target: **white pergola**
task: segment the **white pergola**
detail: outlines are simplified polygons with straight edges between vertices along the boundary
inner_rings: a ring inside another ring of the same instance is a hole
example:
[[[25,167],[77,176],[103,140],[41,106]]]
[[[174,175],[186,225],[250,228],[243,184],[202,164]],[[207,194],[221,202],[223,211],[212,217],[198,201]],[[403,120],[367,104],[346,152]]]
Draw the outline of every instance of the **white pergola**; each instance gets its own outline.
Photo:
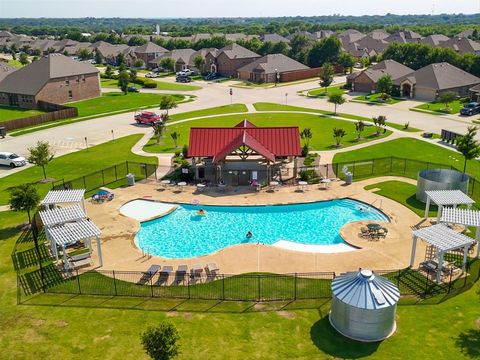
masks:
[[[67,269],[68,265],[65,248],[69,245],[81,240],[85,240],[92,251],[91,238],[96,238],[98,251],[99,266],[103,266],[103,261],[101,249],[100,238],[101,233],[97,226],[92,222],[86,219],[82,219],[77,221],[58,224],[50,227],[46,227],[46,233],[51,242],[56,245],[51,247],[57,259],[58,259],[57,244],[62,247],[65,269]]]
[[[71,189],[67,190],[50,190],[40,204],[47,206],[55,206],[58,204],[79,204],[86,214],[84,197],[85,193],[85,189]]]
[[[40,217],[44,226],[49,227],[60,224],[84,219],[86,218],[86,215],[82,208],[77,204],[71,206],[60,208],[56,208],[43,210],[39,212]]]
[[[459,233],[449,228],[443,224],[437,224],[432,226],[419,229],[412,232],[412,238],[413,242],[412,247],[410,266],[414,266],[415,255],[417,243],[417,239],[420,239],[428,243],[437,249],[438,265],[436,276],[436,281],[439,283],[443,265],[443,260],[445,252],[463,248],[464,253],[462,267],[463,271],[465,271],[469,246],[475,242],[475,240],[465,235]]]
[[[430,191],[424,191],[427,196],[425,212],[425,219],[428,219],[429,210],[431,202],[435,203],[438,207],[437,223],[439,223],[444,206],[451,206],[455,207],[459,205],[465,205],[469,208],[476,202],[460,190],[432,190]]]
[[[448,207],[443,209],[441,220],[442,223],[449,223],[462,225],[467,226],[476,227],[477,254],[476,255],[478,259],[480,256],[480,211],[473,210],[469,209],[449,208]]]

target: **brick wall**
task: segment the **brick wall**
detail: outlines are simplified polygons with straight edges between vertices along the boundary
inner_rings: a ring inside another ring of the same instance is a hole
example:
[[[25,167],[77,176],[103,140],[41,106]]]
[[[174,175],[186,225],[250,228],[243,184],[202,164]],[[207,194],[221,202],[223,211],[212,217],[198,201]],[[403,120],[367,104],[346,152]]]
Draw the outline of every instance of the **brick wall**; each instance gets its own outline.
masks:
[[[376,90],[376,84],[367,76],[363,73],[362,73],[355,78],[352,83],[353,85],[352,90],[356,92],[365,92],[369,93],[373,91],[374,93]]]
[[[59,79],[53,79],[48,82],[35,97],[36,101],[42,101],[59,104],[91,98],[97,97],[101,95],[100,86],[98,76],[98,74],[87,74],[84,78],[75,76],[68,78],[68,85],[65,78]],[[71,91],[71,96],[69,95],[69,91]]]
[[[280,73],[280,82],[288,82],[306,79],[320,76],[323,70],[320,66],[317,68],[313,68],[301,70],[296,70]],[[340,66],[334,64],[334,69],[335,73],[342,73],[344,69]]]
[[[259,57],[246,58],[234,59],[230,59],[222,52],[217,58],[217,72],[225,77],[232,77],[230,76],[237,77],[237,70],[242,67],[256,60]]]

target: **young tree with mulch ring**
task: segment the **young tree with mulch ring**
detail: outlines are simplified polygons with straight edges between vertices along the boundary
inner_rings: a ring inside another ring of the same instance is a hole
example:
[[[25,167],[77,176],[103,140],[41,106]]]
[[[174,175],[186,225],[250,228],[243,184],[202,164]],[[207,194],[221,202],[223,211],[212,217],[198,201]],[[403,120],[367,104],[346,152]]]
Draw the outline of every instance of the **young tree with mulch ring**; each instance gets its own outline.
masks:
[[[41,167],[43,172],[45,182],[47,180],[46,171],[46,167],[50,161],[54,158],[54,153],[47,141],[38,141],[36,146],[28,149],[30,154],[27,159],[29,162]]]

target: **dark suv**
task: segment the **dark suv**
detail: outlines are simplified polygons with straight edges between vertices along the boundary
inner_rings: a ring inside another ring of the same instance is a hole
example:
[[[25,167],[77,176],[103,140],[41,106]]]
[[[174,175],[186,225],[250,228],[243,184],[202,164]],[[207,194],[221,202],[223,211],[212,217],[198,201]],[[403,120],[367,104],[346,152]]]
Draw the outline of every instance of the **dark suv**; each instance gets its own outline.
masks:
[[[480,103],[475,102],[471,102],[467,104],[466,104],[461,108],[460,113],[461,115],[470,116],[480,113]]]

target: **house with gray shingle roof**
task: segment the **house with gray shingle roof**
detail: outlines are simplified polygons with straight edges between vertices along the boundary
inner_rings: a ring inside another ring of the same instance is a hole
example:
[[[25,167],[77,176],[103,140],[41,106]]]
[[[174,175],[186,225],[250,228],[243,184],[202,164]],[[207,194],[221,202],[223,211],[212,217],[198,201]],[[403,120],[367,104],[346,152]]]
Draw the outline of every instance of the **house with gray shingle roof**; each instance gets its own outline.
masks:
[[[469,96],[469,90],[480,83],[480,78],[464,71],[448,63],[445,62],[441,63],[436,63],[428,65],[412,73],[400,78],[394,80],[393,84],[399,87],[401,95],[426,101],[435,101],[440,93],[447,92],[453,92],[460,96]]]
[[[420,40],[420,44],[421,43],[434,47],[440,46],[441,43],[445,42],[450,40],[450,38],[442,34],[431,34],[433,35],[428,35],[428,36]]]
[[[218,51],[216,55],[212,53],[207,54],[206,58],[206,62],[211,64],[210,71],[219,73],[221,76],[228,77],[236,77],[238,69],[252,62],[261,57],[261,56],[235,43],[228,45]]]
[[[253,82],[275,82],[279,80],[282,73],[309,69],[309,67],[302,64],[297,61],[282,54],[269,54],[258,59],[238,69],[238,78]]]
[[[155,59],[168,52],[168,50],[152,42],[148,42],[140,46],[135,47],[134,52],[137,58],[143,60],[144,63],[147,67],[147,64]]]
[[[447,41],[440,43],[441,47],[453,49],[456,52],[460,54],[472,53],[475,55],[480,55],[480,43],[465,37],[455,37]]]
[[[0,104],[10,106],[16,106],[24,108],[37,108],[40,101],[58,104],[86,99],[100,96],[100,86],[98,73],[98,69],[89,63],[77,61],[60,54],[51,54],[34,61],[24,67],[10,73],[0,81]]]

